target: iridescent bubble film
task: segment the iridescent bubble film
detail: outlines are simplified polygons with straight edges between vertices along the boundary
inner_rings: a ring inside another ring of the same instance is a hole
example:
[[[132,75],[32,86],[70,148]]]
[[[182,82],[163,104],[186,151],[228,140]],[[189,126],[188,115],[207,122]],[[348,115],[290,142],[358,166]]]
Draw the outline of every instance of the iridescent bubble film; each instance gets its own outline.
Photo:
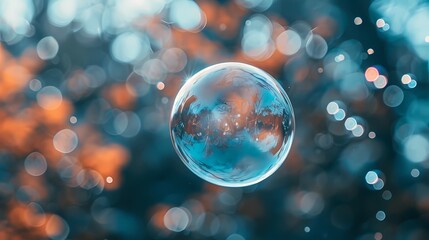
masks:
[[[0,0],[0,240],[81,239],[180,239],[251,240],[265,239],[320,240],[429,240],[429,4],[427,0],[374,0],[368,1],[330,0],[28,0]],[[238,85],[230,85],[216,74],[194,86],[187,87],[201,70],[221,62],[240,62],[260,69],[258,74],[236,71],[228,76]],[[283,120],[293,120],[290,105],[282,106],[288,114],[283,115],[271,107],[282,105],[282,88],[288,93],[296,121],[295,128],[286,129]],[[188,124],[176,127],[178,155],[170,138],[171,109],[182,114],[180,121]],[[185,100],[184,90],[199,98],[184,105],[175,105],[176,95]],[[258,93],[267,93],[261,100],[258,106]],[[220,98],[225,100],[219,104],[208,101]],[[180,155],[196,174],[182,163]],[[210,84],[218,78],[220,85]],[[269,84],[254,84],[260,80]]]
[[[267,73],[255,67],[245,64],[232,62],[214,65],[204,69],[188,79],[176,97],[171,114],[170,130],[173,143],[178,154],[187,167],[200,177],[217,185],[234,187],[247,186],[262,181],[273,173],[284,161],[291,147],[294,131],[294,116],[291,104],[287,95],[278,83]]]

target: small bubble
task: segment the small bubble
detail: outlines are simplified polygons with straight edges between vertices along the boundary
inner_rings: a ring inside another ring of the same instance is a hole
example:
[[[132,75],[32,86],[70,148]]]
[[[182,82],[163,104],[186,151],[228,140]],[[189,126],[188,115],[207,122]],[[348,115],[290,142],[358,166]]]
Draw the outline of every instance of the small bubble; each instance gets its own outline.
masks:
[[[371,139],[374,139],[376,136],[375,132],[372,131],[368,133],[368,137]]]
[[[47,163],[45,157],[41,154],[37,152],[32,152],[34,153],[29,154],[25,160],[24,162],[24,166],[27,173],[33,176],[40,176],[46,172],[47,168]]]
[[[29,88],[33,91],[38,91],[40,90],[42,85],[41,86],[41,82],[37,79],[32,79],[29,83]]]
[[[77,118],[75,116],[71,116],[69,120],[71,121],[69,122],[73,124],[77,123]]]
[[[411,172],[411,176],[415,178],[416,178],[420,175],[420,171],[417,169],[412,169]]]
[[[377,240],[381,240],[383,237],[382,233],[378,232],[374,234],[374,239]]]
[[[374,54],[374,50],[371,48],[370,47],[367,51],[368,54],[370,55]]]
[[[156,86],[158,90],[163,90],[165,88],[165,84],[162,82],[158,82]]]
[[[373,171],[370,171],[366,174],[365,179],[368,184],[375,184],[378,180],[379,179],[377,173]]]
[[[384,211],[378,211],[376,214],[376,216],[377,220],[381,221],[385,220],[386,216],[386,215]]]
[[[189,217],[187,213],[184,209],[176,207],[172,207],[174,208],[169,209],[165,215],[164,218],[164,224],[166,227],[168,229],[175,232],[180,232],[184,230],[185,230],[189,223]]]
[[[378,19],[376,22],[376,26],[379,28],[383,28],[385,25],[386,24],[384,20],[382,19]]]
[[[111,183],[113,182],[113,178],[109,176],[106,178],[106,182],[110,184]]]
[[[55,134],[55,135],[53,139],[53,143],[56,150],[62,153],[69,153],[71,152],[77,147],[78,143],[78,137],[75,132],[69,129],[64,129]]]
[[[319,67],[317,71],[319,72],[317,73],[323,73],[324,71],[324,69],[320,67]]]
[[[392,194],[389,190],[385,190],[382,194],[382,198],[385,200],[390,200],[392,198]]]
[[[57,88],[53,86],[49,86],[42,88],[37,94],[36,99],[37,97],[37,103],[43,108],[47,110],[52,110],[56,109],[61,105],[62,101],[62,95],[61,91]]]
[[[44,38],[39,41],[36,48],[38,56],[43,60],[48,60],[54,58],[57,54],[59,49],[59,45],[55,38],[51,37],[53,36],[49,36]]]
[[[357,25],[361,25],[363,22],[362,18],[358,17],[357,16],[354,20],[354,24]]]

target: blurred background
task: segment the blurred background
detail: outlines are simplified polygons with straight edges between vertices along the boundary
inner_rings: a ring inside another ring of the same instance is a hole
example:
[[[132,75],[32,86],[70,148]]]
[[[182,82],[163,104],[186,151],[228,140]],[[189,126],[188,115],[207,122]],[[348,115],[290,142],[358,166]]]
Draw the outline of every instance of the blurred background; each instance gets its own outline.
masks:
[[[336,0],[178,0],[0,0],[0,239],[220,239],[233,240],[256,239],[355,239],[362,240],[401,239],[420,240],[429,239],[429,85],[429,3],[422,0],[366,0],[358,1]],[[265,181],[247,188],[223,188],[205,182],[189,171],[174,152],[169,135],[169,117],[171,106],[179,89],[187,79],[202,68],[224,61],[240,61],[256,66],[272,74],[286,90],[294,107],[296,122],[296,134],[291,152],[280,169]]]

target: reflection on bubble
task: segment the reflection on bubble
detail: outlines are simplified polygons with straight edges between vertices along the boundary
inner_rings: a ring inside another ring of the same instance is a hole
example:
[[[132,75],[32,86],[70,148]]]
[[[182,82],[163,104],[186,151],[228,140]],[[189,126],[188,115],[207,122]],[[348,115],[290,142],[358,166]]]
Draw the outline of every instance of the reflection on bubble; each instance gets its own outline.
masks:
[[[261,181],[271,175],[282,163],[288,154],[293,137],[294,123],[293,111],[287,95],[271,76],[261,70],[249,65],[238,63],[223,63],[206,68],[189,79],[182,88],[177,96],[172,110],[170,123],[172,140],[175,148],[184,163],[198,176],[214,184],[234,187],[251,185]]]
[[[27,156],[24,162],[24,166],[27,173],[33,176],[39,176],[45,173],[47,169],[47,163],[45,157],[41,154],[37,152],[33,152]]]
[[[43,108],[48,110],[52,110],[56,109],[61,105],[62,101],[62,95],[61,91],[57,88],[52,86],[48,86],[43,88],[37,93],[37,103]]]
[[[53,143],[56,150],[62,153],[69,153],[71,152],[77,147],[78,143],[78,138],[75,132],[69,129],[64,129],[55,134],[55,135],[53,139]]]
[[[166,227],[168,229],[175,232],[180,232],[186,229],[186,228],[189,224],[190,220],[190,217],[186,211],[182,208],[175,207],[170,209],[166,212],[166,213],[164,217],[164,224]]]

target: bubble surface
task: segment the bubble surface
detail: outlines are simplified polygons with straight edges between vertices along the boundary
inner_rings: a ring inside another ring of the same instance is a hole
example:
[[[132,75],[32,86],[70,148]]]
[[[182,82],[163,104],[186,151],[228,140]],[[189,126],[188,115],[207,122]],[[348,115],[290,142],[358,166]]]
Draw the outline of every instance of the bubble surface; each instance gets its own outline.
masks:
[[[171,136],[174,147],[181,159],[190,170],[203,179],[214,184],[231,187],[239,187],[251,185],[260,182],[269,176],[279,168],[287,156],[291,146],[294,134],[294,116],[292,106],[287,95],[278,83],[267,73],[255,67],[246,64],[230,62],[214,65],[199,72],[189,79],[181,89],[176,98],[171,112],[170,127]]]

